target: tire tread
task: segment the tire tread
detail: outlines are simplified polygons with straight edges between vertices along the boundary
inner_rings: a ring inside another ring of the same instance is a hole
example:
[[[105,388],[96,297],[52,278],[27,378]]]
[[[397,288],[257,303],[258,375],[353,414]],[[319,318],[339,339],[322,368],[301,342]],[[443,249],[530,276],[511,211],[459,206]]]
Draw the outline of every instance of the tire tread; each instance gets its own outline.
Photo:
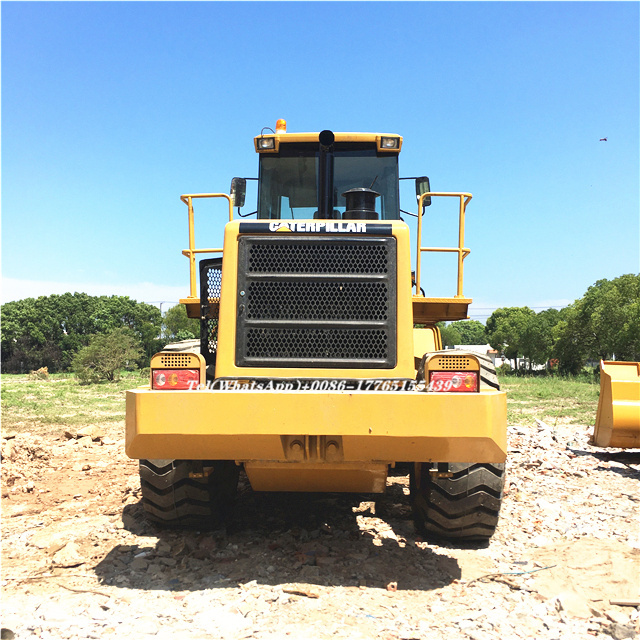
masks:
[[[233,461],[215,461],[203,463],[212,470],[208,476],[200,478],[189,477],[195,469],[195,462],[188,460],[176,460],[159,466],[148,460],[141,460],[139,466],[143,505],[148,519],[165,526],[211,528],[221,525],[228,515],[236,492],[239,474],[239,469]]]

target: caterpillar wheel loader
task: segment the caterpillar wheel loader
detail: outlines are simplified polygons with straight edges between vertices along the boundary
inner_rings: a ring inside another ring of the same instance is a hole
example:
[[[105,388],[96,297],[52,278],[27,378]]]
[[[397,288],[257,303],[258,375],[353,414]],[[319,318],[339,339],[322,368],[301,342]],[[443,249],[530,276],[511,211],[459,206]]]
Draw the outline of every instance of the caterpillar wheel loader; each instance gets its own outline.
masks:
[[[384,492],[389,469],[402,463],[410,466],[411,498],[417,528],[426,536],[458,540],[487,540],[496,529],[503,491],[506,450],[506,395],[500,389],[491,360],[475,353],[443,349],[437,322],[466,319],[471,299],[463,295],[464,225],[470,193],[431,192],[428,177],[416,177],[417,237],[411,239],[409,225],[400,217],[398,160],[403,138],[394,134],[356,133],[289,133],[281,120],[274,132],[253,139],[259,162],[256,217],[239,213],[246,196],[246,179],[233,178],[230,193],[199,193],[180,196],[188,211],[189,248],[182,252],[189,260],[190,293],[181,301],[190,317],[201,319],[201,340],[172,344],[152,358],[149,385],[126,393],[126,454],[139,460],[143,503],[150,520],[172,526],[218,526],[230,512],[242,466],[254,491]],[[458,245],[450,247],[422,246],[422,219],[435,197],[457,204]],[[222,248],[196,248],[193,203],[202,198],[220,198],[229,214]],[[429,272],[423,280],[420,257],[426,252],[453,253],[457,260],[457,290],[451,297],[429,297]],[[412,270],[411,242],[418,256]],[[242,217],[233,219],[234,207]]]

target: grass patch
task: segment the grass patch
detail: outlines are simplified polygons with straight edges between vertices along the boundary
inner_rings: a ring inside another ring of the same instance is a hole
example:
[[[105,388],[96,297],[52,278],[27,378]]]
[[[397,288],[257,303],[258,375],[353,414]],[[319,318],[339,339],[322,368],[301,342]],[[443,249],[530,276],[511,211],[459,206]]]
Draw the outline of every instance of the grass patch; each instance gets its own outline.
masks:
[[[18,431],[27,431],[41,435],[59,432],[61,427],[92,425],[106,425],[125,420],[125,391],[146,383],[139,373],[128,373],[118,382],[87,385],[80,385],[75,377],[67,374],[51,374],[48,380],[35,380],[26,375],[1,374],[1,389],[2,393],[1,406],[3,432]]]
[[[509,424],[518,424],[533,425],[536,418],[552,426],[560,423],[592,426],[595,421],[599,392],[599,383],[552,377],[525,377],[499,376],[501,389],[507,391],[507,415]]]
[[[33,380],[27,375],[2,374],[1,379],[2,397],[1,406],[3,431],[28,431],[42,435],[60,433],[60,427],[78,427],[86,425],[112,425],[125,420],[125,391],[145,384],[147,380],[138,373],[126,374],[119,382],[80,385],[75,377],[67,374],[52,374],[49,380]],[[553,427],[559,424],[594,425],[600,385],[591,382],[551,377],[526,377],[500,376],[501,388],[507,392],[508,424],[534,425],[536,417]]]

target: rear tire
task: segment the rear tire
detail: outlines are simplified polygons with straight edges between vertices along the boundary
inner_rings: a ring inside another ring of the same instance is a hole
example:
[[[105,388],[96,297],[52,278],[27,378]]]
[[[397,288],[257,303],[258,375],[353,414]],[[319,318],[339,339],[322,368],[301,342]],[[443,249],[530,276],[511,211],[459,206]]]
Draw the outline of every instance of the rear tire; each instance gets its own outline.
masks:
[[[497,526],[502,499],[505,479],[505,463],[450,463],[444,466],[453,477],[438,477],[441,465],[424,463],[415,463],[411,472],[411,499],[416,528],[427,537],[459,541],[487,541],[494,533]],[[487,355],[473,353],[480,363],[480,389],[501,389],[493,363]],[[455,353],[463,350],[445,351],[446,354]]]
[[[185,527],[214,528],[223,524],[230,513],[236,493],[240,468],[232,461],[151,460],[140,460],[140,479],[143,505],[148,519],[166,526]]]
[[[496,390],[500,390],[500,387],[494,364],[488,355],[475,354],[479,361],[480,365],[480,389],[487,388],[492,388]]]
[[[447,469],[454,475],[448,478],[432,475],[433,465],[417,462],[411,476],[411,496],[416,528],[427,537],[459,541],[487,541],[494,533],[498,522],[504,486],[504,464],[484,464],[450,463]]]

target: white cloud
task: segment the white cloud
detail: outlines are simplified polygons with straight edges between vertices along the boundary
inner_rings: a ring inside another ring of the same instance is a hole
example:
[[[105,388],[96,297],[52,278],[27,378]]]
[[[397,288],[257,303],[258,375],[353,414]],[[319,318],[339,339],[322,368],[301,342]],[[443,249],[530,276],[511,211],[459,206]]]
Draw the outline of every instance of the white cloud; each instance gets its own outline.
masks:
[[[189,292],[188,287],[166,286],[148,283],[111,284],[89,283],[78,283],[26,280],[10,278],[3,278],[0,298],[2,303],[31,297],[35,298],[47,295],[79,292],[94,296],[107,295],[127,296],[139,302],[145,302],[159,306],[161,302],[163,311],[173,305],[178,303],[179,299],[187,297]]]

